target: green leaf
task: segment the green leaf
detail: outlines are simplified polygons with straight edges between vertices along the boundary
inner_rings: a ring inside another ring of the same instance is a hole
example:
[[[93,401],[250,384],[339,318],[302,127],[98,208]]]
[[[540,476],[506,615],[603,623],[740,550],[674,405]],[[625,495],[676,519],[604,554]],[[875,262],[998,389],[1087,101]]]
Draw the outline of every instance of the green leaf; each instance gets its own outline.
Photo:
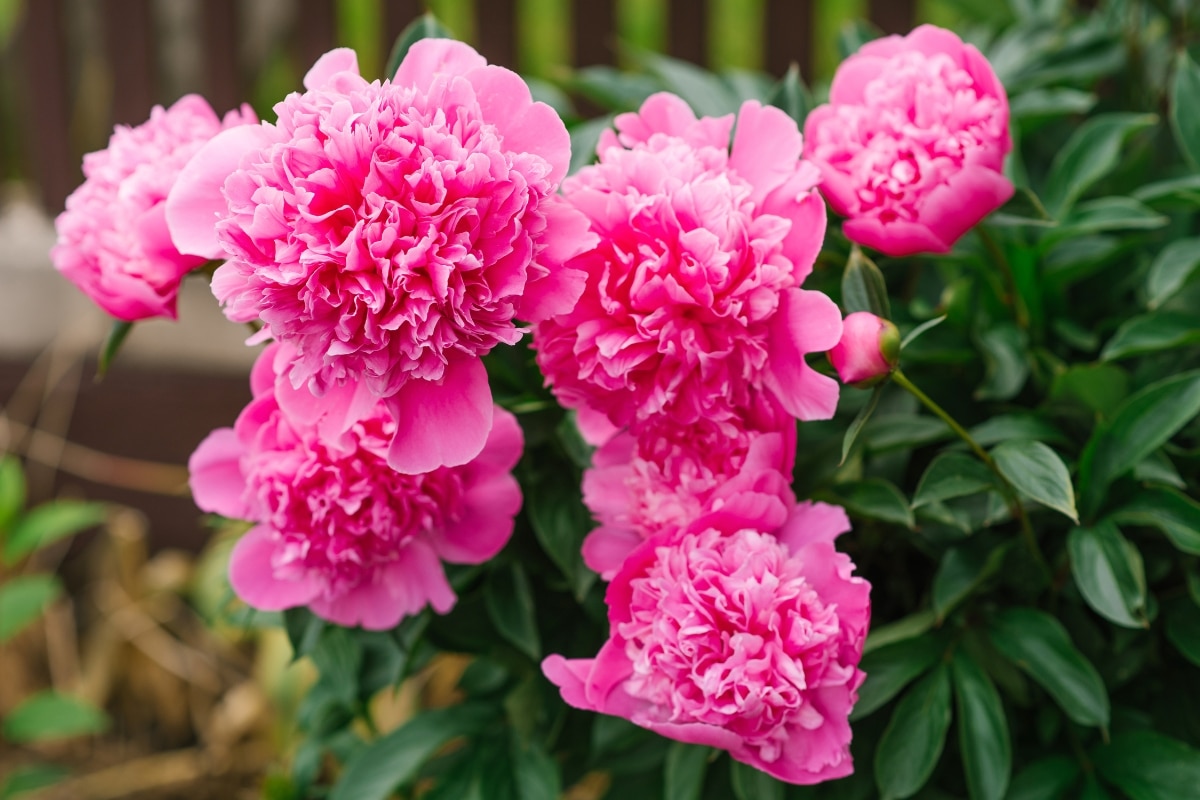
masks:
[[[1194,168],[1200,169],[1200,67],[1189,56],[1186,50],[1180,50],[1176,58],[1174,75],[1170,89],[1170,117],[1172,129],[1181,152]]]
[[[1200,173],[1182,177],[1172,178],[1148,183],[1131,192],[1132,197],[1146,203],[1170,201],[1182,202],[1189,206],[1200,206]]]
[[[1083,788],[1079,796],[1080,800],[1112,800],[1112,796],[1106,791],[1094,775],[1088,775]]]
[[[350,759],[329,795],[329,800],[387,800],[399,786],[412,782],[422,765],[448,742],[461,736],[472,736],[482,731],[495,716],[495,711],[483,706],[465,704],[421,713],[401,727],[358,751]]]
[[[1130,318],[1121,325],[1106,344],[1100,358],[1105,361],[1112,361],[1190,346],[1200,342],[1200,317],[1187,313],[1159,311]]]
[[[1050,694],[1070,719],[1082,725],[1106,727],[1109,721],[1110,707],[1106,687],[1093,666],[1075,647],[1066,631],[1055,618],[1044,612],[1029,608],[1016,607],[1003,610],[992,619],[987,632],[998,651],[1015,663]]]
[[[314,614],[305,607],[297,607],[283,610],[284,628],[293,652],[293,660],[309,655],[317,648],[327,624],[324,620]]]
[[[1057,229],[1049,232],[1043,237],[1042,246],[1047,248],[1056,241],[1109,231],[1132,230],[1152,230],[1165,226],[1170,219],[1131,197],[1104,197],[1079,204]]]
[[[571,154],[568,174],[574,174],[583,167],[592,163],[596,156],[596,149],[603,131],[612,127],[613,120],[612,116],[604,116],[579,123],[572,126],[569,130],[571,145]]]
[[[1056,452],[1041,442],[1026,440],[1010,440],[997,445],[990,453],[1002,475],[1022,494],[1065,515],[1078,523],[1074,492],[1068,470]]]
[[[1080,773],[1078,762],[1065,756],[1052,756],[1030,764],[1013,778],[1006,800],[1061,800],[1077,779]]]
[[[1044,441],[1066,442],[1068,440],[1058,428],[1041,418],[1028,414],[1009,414],[994,417],[970,429],[969,432],[974,440],[983,447],[988,447],[994,444],[1015,439],[1030,439]]]
[[[627,73],[610,66],[596,65],[575,70],[571,75],[568,82],[568,87],[607,111],[621,112],[637,110],[650,95],[662,89],[661,83],[652,76]]]
[[[1006,792],[1012,771],[1012,746],[1002,701],[994,685],[987,675],[971,658],[960,650],[955,652],[951,667],[957,711],[959,741],[969,793],[972,800],[1002,800]]]
[[[41,574],[31,574],[9,578],[0,584],[0,645],[9,640],[37,618],[48,604],[58,596],[62,589],[60,582],[54,576]]]
[[[662,82],[665,88],[682,98],[690,106],[697,116],[720,116],[736,112],[740,106],[740,100],[729,86],[712,73],[689,62],[648,51],[633,51],[633,57],[638,63]]]
[[[700,800],[704,786],[704,778],[710,756],[712,752],[711,748],[679,742],[675,742],[670,747],[666,757],[664,778],[665,782],[663,800]]]
[[[28,697],[9,713],[3,721],[3,736],[11,742],[18,743],[38,742],[96,734],[108,729],[109,719],[102,711],[76,698],[51,691],[43,691]]]
[[[1167,637],[1181,654],[1195,665],[1200,667],[1200,607],[1190,598],[1177,598],[1166,606],[1164,615],[1166,620],[1165,629]]]
[[[737,800],[784,800],[784,793],[785,785],[769,775],[751,766],[734,760],[731,765],[731,781],[734,795]]]
[[[951,438],[954,434],[942,419],[929,415],[917,415],[909,413],[880,413],[867,423],[864,433],[869,451],[876,454],[895,450],[912,448]]]
[[[26,501],[27,487],[21,463],[15,456],[7,455],[0,459],[0,540],[4,539],[7,532],[23,510]]]
[[[859,698],[850,716],[851,721],[864,718],[883,706],[899,693],[902,689],[933,666],[941,655],[943,648],[940,642],[933,636],[919,636],[876,649],[864,655],[859,666],[867,676],[859,691]]]
[[[97,380],[104,378],[113,361],[133,327],[133,323],[121,320],[114,320],[107,338],[99,353],[96,374]]]
[[[1151,265],[1146,282],[1147,305],[1150,309],[1155,309],[1171,298],[1191,280],[1200,273],[1200,236],[1172,241],[1159,252]]]
[[[914,525],[913,512],[904,496],[895,485],[881,478],[870,478],[853,484],[836,487],[840,504],[844,506],[850,513],[858,516],[903,525],[911,529]]]
[[[1039,198],[1029,188],[1021,187],[1016,189],[1013,196],[986,220],[991,227],[1033,227],[1052,228],[1058,225],[1058,221],[1051,217]]]
[[[881,626],[872,626],[863,649],[864,656],[878,649],[922,635],[931,629],[938,620],[932,608],[912,613],[908,616],[894,622]]]
[[[344,707],[353,709],[359,697],[359,676],[363,660],[363,647],[350,629],[329,625],[323,629],[318,644],[310,654],[320,676],[319,680]]]
[[[1007,552],[1007,547],[986,539],[970,541],[947,550],[943,555],[933,581],[932,592],[932,604],[940,622],[955,607],[1000,567]]]
[[[914,509],[931,502],[941,501],[972,494],[995,487],[996,481],[991,471],[974,456],[952,451],[943,453],[936,457],[926,470],[918,484],[912,503]]]
[[[1163,487],[1150,487],[1139,492],[1131,502],[1114,513],[1111,518],[1118,523],[1154,527],[1163,532],[1177,549],[1192,555],[1200,555],[1200,503],[1177,491]]]
[[[843,440],[841,459],[838,466],[844,464],[856,440],[878,405],[883,389],[883,383],[875,387],[869,400],[859,411],[845,433]]]
[[[1148,627],[1146,616],[1146,583],[1142,559],[1136,547],[1126,539],[1111,519],[1106,519],[1089,528],[1077,527],[1072,529],[1067,540],[1073,577],[1087,603],[1098,613],[1116,624],[1132,628]]]
[[[38,549],[99,524],[104,520],[107,510],[103,504],[64,500],[59,500],[36,507],[14,524],[4,545],[4,563],[11,565]]]
[[[484,595],[489,616],[501,635],[512,644],[535,661],[541,658],[541,647],[535,615],[533,599],[527,575],[520,563],[514,561],[502,562],[492,570],[484,587]]]
[[[856,244],[852,249],[844,270],[841,284],[842,292],[842,307],[846,314],[862,311],[867,311],[881,318],[890,319],[890,307],[886,283],[882,273],[872,260],[865,256]]]
[[[799,66],[793,62],[789,67],[785,75],[774,87],[767,101],[768,104],[782,109],[803,129],[804,121],[812,105],[808,90],[800,76]]]
[[[1081,405],[1104,417],[1110,417],[1129,392],[1129,376],[1122,368],[1111,364],[1078,364],[1055,376],[1050,395],[1052,401],[1071,403]]]
[[[948,668],[942,663],[908,691],[898,704],[879,742],[875,755],[875,778],[883,800],[901,800],[912,796],[927,782],[942,753],[951,718],[951,688]]]
[[[1042,197],[1049,212],[1054,218],[1062,219],[1084,192],[1114,169],[1119,162],[1122,145],[1129,135],[1158,123],[1155,115],[1127,113],[1105,113],[1093,117],[1078,128],[1053,160]]]
[[[567,578],[577,600],[582,601],[598,576],[584,565],[581,553],[582,541],[595,525],[588,510],[583,504],[577,479],[559,472],[546,475],[538,482],[536,491],[527,493],[525,500],[528,516],[536,537],[546,553]]]
[[[562,781],[558,764],[538,744],[527,748],[516,747],[513,757],[513,775],[517,790],[517,796],[523,800],[557,800],[562,792]]]
[[[47,764],[37,764],[12,769],[0,783],[0,800],[11,800],[21,795],[51,786],[63,780],[70,773],[64,768],[59,766]]]
[[[1148,386],[1130,396],[1116,412],[1110,424],[1098,428],[1089,440],[1080,461],[1081,507],[1086,516],[1091,517],[1099,510],[1109,485],[1153,453],[1200,412],[1200,370],[1176,375]]]
[[[393,78],[412,45],[423,39],[434,38],[453,39],[455,35],[431,13],[426,13],[413,21],[401,32],[395,41],[391,50],[386,64],[384,78],[389,79]]]
[[[1027,356],[1028,338],[1026,333],[1012,323],[1002,323],[986,330],[978,336],[978,345],[985,362],[985,379],[973,395],[980,400],[1009,400],[1019,393],[1026,381],[1030,370]]]
[[[945,314],[928,320],[915,327],[906,334],[904,336],[901,342],[901,349],[907,347],[919,338],[924,333],[939,325],[947,319],[948,315]]]
[[[1027,91],[1012,98],[1010,106],[1010,115],[1015,120],[1026,122],[1030,120],[1074,114],[1085,114],[1090,111],[1097,101],[1096,95],[1089,92],[1068,88],[1046,88]],[[1027,126],[1021,129],[1026,130]]]
[[[1113,736],[1112,742],[1095,749],[1092,754],[1092,760],[1101,775],[1119,788],[1132,800],[1179,800],[1186,797],[1194,797],[1200,782],[1200,751],[1166,735],[1150,730],[1137,730]]]

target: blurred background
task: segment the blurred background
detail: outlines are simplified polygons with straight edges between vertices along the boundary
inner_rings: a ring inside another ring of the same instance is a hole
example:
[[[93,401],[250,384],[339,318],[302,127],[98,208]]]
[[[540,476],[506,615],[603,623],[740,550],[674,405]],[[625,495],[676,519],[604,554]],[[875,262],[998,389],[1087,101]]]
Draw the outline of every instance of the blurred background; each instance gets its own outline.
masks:
[[[427,9],[489,59],[525,74],[537,95],[555,104],[571,122],[595,112],[573,76],[581,66],[634,67],[640,51],[661,52],[749,82],[783,75],[794,62],[809,86],[825,85],[842,55],[871,34],[903,32],[926,20],[964,30],[961,21],[1009,13],[997,0],[427,0],[0,0],[0,453],[20,456],[31,510],[50,500],[107,502],[103,507],[59,505],[57,540],[34,552],[0,558],[0,585],[44,592],[17,624],[13,608],[0,606],[0,800],[66,778],[48,797],[115,798],[294,797],[271,789],[270,766],[295,735],[294,712],[312,674],[293,664],[276,616],[230,618],[224,562],[237,530],[213,531],[186,494],[186,458],[211,429],[231,424],[249,397],[247,374],[255,352],[243,344],[247,331],[225,321],[201,278],[185,281],[178,321],[137,324],[109,375],[96,381],[96,355],[112,324],[49,263],[54,217],[81,179],[81,156],[105,146],[114,125],[142,123],[154,104],[168,105],[187,92],[202,93],[219,113],[248,101],[264,119],[319,55],[336,45],[356,48],[364,75],[380,76],[396,34]],[[446,691],[445,669],[422,674],[374,716],[398,724],[414,705]]]

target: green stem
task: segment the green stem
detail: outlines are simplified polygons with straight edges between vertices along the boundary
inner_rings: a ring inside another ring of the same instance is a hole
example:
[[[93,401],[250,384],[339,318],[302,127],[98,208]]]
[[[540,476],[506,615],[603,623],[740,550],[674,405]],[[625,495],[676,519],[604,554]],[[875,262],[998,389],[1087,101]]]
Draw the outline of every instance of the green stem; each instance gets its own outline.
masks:
[[[891,379],[910,393],[928,409],[948,425],[953,432],[961,438],[997,478],[1002,488],[1005,499],[1013,516],[1019,523],[1022,536],[1044,575],[1048,585],[1053,585],[1053,574],[1048,563],[1041,551],[1031,524],[1014,488],[1002,473],[988,452],[947,412],[907,378],[899,368],[892,372]]]
[[[1022,296],[1018,289],[1012,269],[1002,249],[993,237],[982,225],[977,225],[975,230],[988,253],[991,259],[1003,275],[1006,289],[1011,299],[1017,324],[1022,330],[1028,330],[1030,326],[1029,314]]]

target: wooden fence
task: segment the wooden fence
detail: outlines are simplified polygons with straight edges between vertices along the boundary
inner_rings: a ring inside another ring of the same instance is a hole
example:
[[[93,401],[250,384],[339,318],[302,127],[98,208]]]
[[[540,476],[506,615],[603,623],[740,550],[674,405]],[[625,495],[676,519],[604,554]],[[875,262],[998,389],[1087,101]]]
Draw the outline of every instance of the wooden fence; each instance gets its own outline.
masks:
[[[154,103],[168,103],[184,91],[201,91],[220,113],[251,97],[254,81],[263,63],[249,64],[246,45],[255,32],[255,11],[282,6],[289,20],[282,43],[292,63],[306,65],[335,44],[337,0],[28,0],[12,41],[0,56],[0,177],[20,177],[34,186],[46,210],[54,214],[81,179],[79,168],[81,153],[102,146],[113,124],[142,122]],[[770,73],[781,75],[794,60],[810,76],[814,59],[814,18],[824,3],[847,5],[847,0],[747,0],[762,21],[760,63]],[[568,52],[575,67],[615,62],[619,12],[637,0],[548,0],[564,10],[570,27]],[[493,63],[517,67],[520,14],[530,14],[532,0],[475,0],[461,5],[472,15],[473,44]],[[660,10],[668,54],[706,65],[710,49],[710,4],[720,0],[653,0]],[[913,25],[915,0],[848,0],[856,11],[866,11],[875,25],[886,32],[905,32]],[[421,0],[375,0],[383,3],[377,52],[385,53],[393,38],[425,7]],[[174,40],[164,55],[161,17],[186,6],[191,9],[181,45]],[[191,77],[181,83],[164,78],[163,59],[185,60],[185,45],[191,45]]]

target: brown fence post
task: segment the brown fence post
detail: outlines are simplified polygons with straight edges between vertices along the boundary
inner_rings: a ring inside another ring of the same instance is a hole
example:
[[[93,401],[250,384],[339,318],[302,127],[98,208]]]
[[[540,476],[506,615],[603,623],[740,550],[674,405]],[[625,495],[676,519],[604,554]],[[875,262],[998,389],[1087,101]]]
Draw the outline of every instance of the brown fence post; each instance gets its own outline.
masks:
[[[913,26],[916,16],[916,0],[869,0],[869,13],[871,21],[886,34],[907,34]]]
[[[113,81],[112,124],[138,125],[146,119],[153,104],[159,99],[155,79],[158,73],[154,47],[155,33],[149,0],[108,0],[104,5],[103,22],[105,33],[106,57],[111,67]]]
[[[496,64],[511,69],[516,69],[516,36],[515,31],[516,3],[512,0],[480,0],[475,3],[476,27],[479,52],[492,64]]]
[[[671,56],[703,65],[708,63],[708,0],[670,0],[668,20],[668,51]]]
[[[300,65],[300,75],[305,74],[321,55],[332,49],[335,39],[335,20],[332,0],[298,0],[295,37],[296,52]]]
[[[572,24],[573,32],[573,63],[580,67],[601,64],[615,64],[616,48],[616,0],[574,0]]]
[[[390,54],[393,44],[401,32],[414,20],[423,13],[423,4],[417,0],[385,0],[385,27],[384,34],[386,38],[383,53]],[[392,78],[389,74],[386,78]]]
[[[236,0],[206,0],[203,4],[204,26],[204,45],[205,95],[219,116],[239,105],[246,99],[243,84],[238,45],[238,20]]]
[[[17,37],[16,44],[25,76],[19,87],[19,115],[27,157],[44,206],[52,215],[62,209],[66,197],[80,181],[79,165],[69,143],[69,88],[62,11],[59,0],[40,0],[25,4],[25,18]]]
[[[764,38],[766,45],[766,55],[765,64],[767,71],[776,76],[783,76],[793,62],[798,64],[802,76],[806,82],[812,79],[814,43],[812,39],[814,31],[814,13],[813,0],[768,0],[766,9]]]

